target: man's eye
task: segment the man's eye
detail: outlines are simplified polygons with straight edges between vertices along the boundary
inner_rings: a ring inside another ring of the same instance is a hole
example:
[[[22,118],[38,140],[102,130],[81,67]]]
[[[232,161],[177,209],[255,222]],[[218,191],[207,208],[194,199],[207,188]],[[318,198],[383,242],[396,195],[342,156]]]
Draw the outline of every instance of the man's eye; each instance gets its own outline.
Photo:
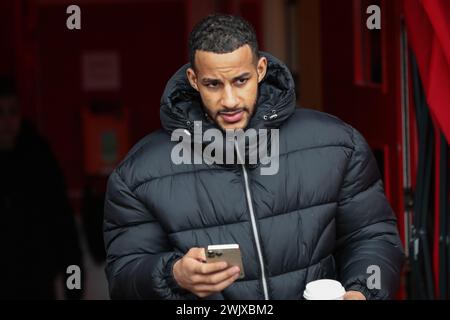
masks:
[[[212,82],[207,84],[206,83],[206,87],[211,88],[216,88],[218,87],[218,83]]]
[[[247,79],[238,79],[236,82],[237,85],[243,85],[249,80]]]

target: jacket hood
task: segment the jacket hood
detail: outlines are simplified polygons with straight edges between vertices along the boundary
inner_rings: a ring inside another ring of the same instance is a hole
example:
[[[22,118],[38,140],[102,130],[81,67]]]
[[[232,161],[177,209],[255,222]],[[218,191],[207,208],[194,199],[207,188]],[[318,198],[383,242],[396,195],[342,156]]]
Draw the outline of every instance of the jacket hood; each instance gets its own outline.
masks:
[[[265,78],[260,82],[258,90],[258,97],[255,112],[252,117],[247,128],[261,129],[264,128],[276,128],[294,113],[296,105],[295,88],[293,79],[289,70],[281,61],[269,54],[264,52],[260,52],[261,56],[265,56],[268,61],[268,66]],[[218,128],[216,124],[207,121],[202,105],[200,94],[191,87],[186,75],[186,71],[190,66],[190,62],[179,69],[171,78],[167,84],[161,99],[160,117],[163,128],[171,133],[176,129],[186,129],[193,133],[194,121],[202,121],[203,129]]]

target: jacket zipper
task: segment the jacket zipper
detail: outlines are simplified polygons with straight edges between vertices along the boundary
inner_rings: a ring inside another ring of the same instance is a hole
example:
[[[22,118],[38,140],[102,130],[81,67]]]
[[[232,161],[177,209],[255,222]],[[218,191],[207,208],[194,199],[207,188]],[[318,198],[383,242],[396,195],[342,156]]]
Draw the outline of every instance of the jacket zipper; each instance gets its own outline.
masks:
[[[264,295],[265,300],[269,300],[269,296],[268,291],[267,282],[265,274],[265,270],[260,241],[259,239],[259,235],[254,212],[252,199],[250,190],[249,185],[247,171],[245,167],[245,164],[239,152],[239,148],[238,148],[236,140],[234,142],[237,155],[243,170],[245,188],[246,192],[246,197],[248,206],[250,213],[251,222],[254,238],[256,245],[259,262],[261,270],[261,277]]]

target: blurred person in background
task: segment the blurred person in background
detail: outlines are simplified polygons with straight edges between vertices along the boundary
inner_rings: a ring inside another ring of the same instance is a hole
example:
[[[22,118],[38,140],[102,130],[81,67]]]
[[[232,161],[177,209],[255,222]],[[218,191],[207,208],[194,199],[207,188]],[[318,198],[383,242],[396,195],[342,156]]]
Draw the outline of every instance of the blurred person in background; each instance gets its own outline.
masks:
[[[0,266],[2,285],[0,292],[0,299],[56,299],[55,280],[58,274],[63,274],[64,288],[66,288],[66,268],[70,265],[78,265],[82,270],[82,257],[73,214],[67,196],[63,176],[47,142],[39,135],[34,127],[21,117],[20,102],[13,80],[1,76],[0,81],[0,211],[1,217],[0,248],[2,255]],[[66,299],[76,299],[81,297],[82,290],[66,290],[65,295]]]

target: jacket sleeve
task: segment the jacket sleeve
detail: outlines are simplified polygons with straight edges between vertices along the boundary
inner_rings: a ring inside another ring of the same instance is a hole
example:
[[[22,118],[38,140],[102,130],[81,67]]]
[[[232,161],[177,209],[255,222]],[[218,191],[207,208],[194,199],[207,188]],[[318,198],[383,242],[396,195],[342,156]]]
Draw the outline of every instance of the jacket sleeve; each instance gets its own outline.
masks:
[[[110,295],[112,299],[195,299],[194,295],[182,289],[175,281],[172,274],[172,268],[177,259],[181,258],[183,254],[175,251],[170,245],[166,234],[158,222],[144,205],[127,186],[116,169],[111,175],[108,181],[105,203],[104,226],[104,237],[107,257],[106,262],[106,272],[109,284]]]
[[[382,182],[375,159],[369,147],[362,136],[352,127],[354,146],[342,184],[339,197],[338,213],[336,218],[337,246],[337,263],[340,279],[347,291],[353,290],[362,292],[367,299],[386,299],[393,298],[399,283],[401,269],[404,258],[402,246],[398,233],[395,216],[385,196]]]

